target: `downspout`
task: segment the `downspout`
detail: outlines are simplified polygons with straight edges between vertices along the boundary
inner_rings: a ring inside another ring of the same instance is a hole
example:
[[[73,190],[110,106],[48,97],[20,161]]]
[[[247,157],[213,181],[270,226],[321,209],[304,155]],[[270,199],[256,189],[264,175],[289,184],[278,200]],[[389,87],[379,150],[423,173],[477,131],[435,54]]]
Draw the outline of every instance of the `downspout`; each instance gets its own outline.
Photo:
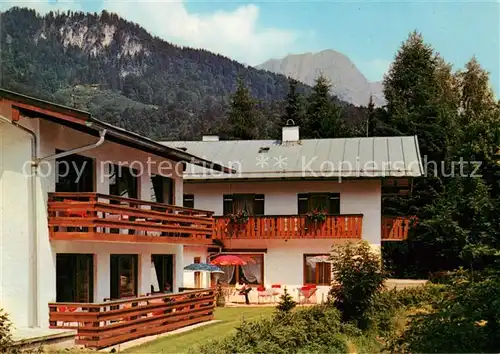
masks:
[[[40,158],[33,160],[36,167],[37,166],[42,162],[42,161],[53,160],[74,154],[75,154],[93,149],[98,147],[102,145],[105,141],[106,129],[105,129],[99,132],[100,137],[98,141],[94,143],[86,145],[59,153]]]
[[[33,224],[32,241],[30,244],[29,252],[31,260],[31,270],[33,275],[30,280],[33,291],[33,312],[31,315],[31,327],[39,327],[38,311],[39,307],[38,300],[38,234],[37,215],[36,178],[37,170],[34,164],[32,166],[32,171],[29,176],[31,184],[30,190],[32,203],[31,202],[32,210],[32,226]],[[37,157],[37,137],[35,132],[1,115],[0,114],[0,119],[9,123],[21,130],[30,135],[31,141],[31,149],[32,161],[35,161]]]

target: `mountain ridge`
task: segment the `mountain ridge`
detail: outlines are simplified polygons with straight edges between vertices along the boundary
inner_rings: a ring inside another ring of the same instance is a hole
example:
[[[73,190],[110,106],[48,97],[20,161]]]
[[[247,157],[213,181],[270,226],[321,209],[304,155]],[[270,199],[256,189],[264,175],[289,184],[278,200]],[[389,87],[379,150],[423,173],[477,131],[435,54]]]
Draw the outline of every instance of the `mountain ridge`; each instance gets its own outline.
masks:
[[[0,13],[1,74],[2,87],[28,95],[83,109],[108,122],[155,139],[170,140],[183,140],[198,139],[204,134],[213,132],[222,135],[227,127],[227,115],[231,95],[235,90],[240,77],[258,103],[256,107],[258,114],[266,118],[259,130],[262,138],[275,136],[279,118],[283,114],[284,100],[288,91],[288,79],[284,76],[247,66],[219,54],[212,53],[206,50],[174,45],[150,34],[144,28],[113,13],[52,12],[42,15],[31,9],[15,7]],[[359,121],[363,116],[362,110],[347,103],[336,100],[344,109],[346,121]],[[308,94],[312,88],[306,85],[300,85],[298,89],[302,94]]]
[[[330,80],[331,86],[331,93],[337,96],[341,99],[358,106],[367,106],[371,94],[376,106],[382,106],[385,102],[383,97],[382,84],[380,81],[370,82],[366,78],[351,60],[347,56],[342,53],[332,49],[326,49],[318,52],[310,52],[299,54],[290,54],[282,58],[272,58],[256,66],[256,68],[266,70],[270,72],[281,74],[295,79],[308,85],[313,85],[316,78],[321,73]]]

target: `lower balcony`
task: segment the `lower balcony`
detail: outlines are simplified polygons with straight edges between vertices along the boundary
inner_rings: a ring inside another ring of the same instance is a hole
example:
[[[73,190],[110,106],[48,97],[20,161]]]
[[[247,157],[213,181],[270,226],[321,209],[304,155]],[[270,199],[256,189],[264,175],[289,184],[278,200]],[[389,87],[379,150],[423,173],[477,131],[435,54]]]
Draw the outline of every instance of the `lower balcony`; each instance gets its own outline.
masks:
[[[72,329],[77,330],[76,344],[89,348],[100,349],[142,337],[167,332],[198,323],[212,320],[215,301],[215,289],[200,289],[199,290],[173,294],[153,295],[100,303],[49,303],[49,316],[50,328],[59,329]]]
[[[239,224],[235,223],[231,223],[229,217],[215,217],[215,225],[214,238],[222,240],[227,239],[362,239],[362,227],[363,215],[328,215],[324,221],[310,221],[306,216],[300,215],[284,216],[286,215],[272,216],[265,216],[253,216],[249,218],[247,222]]]
[[[50,240],[110,241],[119,242],[140,242],[198,244],[211,244],[214,231],[214,220],[212,212],[138,200],[94,193],[50,193],[48,204],[48,220]]]

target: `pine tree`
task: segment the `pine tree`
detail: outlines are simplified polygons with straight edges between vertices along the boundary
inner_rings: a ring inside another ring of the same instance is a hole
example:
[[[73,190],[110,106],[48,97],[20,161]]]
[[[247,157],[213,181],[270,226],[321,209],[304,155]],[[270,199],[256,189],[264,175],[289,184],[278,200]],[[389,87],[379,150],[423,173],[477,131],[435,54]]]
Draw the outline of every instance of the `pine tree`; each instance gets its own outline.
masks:
[[[289,89],[286,98],[286,104],[285,113],[281,119],[281,125],[284,126],[288,124],[291,119],[294,125],[299,126],[303,125],[303,120],[305,112],[304,105],[304,100],[302,95],[297,91],[297,87],[298,81],[294,79],[289,79]]]
[[[398,135],[410,136],[417,135],[419,140],[419,148],[424,163],[432,162],[426,165],[428,175],[415,181],[413,200],[406,204],[408,208],[404,213],[418,214],[419,210],[437,197],[442,188],[441,170],[434,169],[440,167],[442,162],[449,160],[449,153],[450,143],[453,139],[454,132],[450,127],[457,109],[453,105],[453,100],[446,98],[445,93],[449,84],[445,79],[446,66],[443,60],[436,56],[432,47],[425,43],[421,34],[413,31],[402,45],[395,58],[388,73],[384,78],[384,92],[387,103],[387,124],[393,128],[392,132]],[[387,198],[384,202],[384,206],[400,202],[394,202]]]
[[[279,313],[288,313],[296,307],[297,303],[288,292],[286,286],[284,289],[284,293],[280,296],[280,300],[276,308]]]
[[[375,126],[375,108],[372,95],[370,95],[370,97],[369,102],[367,107],[366,122],[366,135],[367,137],[374,136]]]
[[[258,123],[257,114],[255,109],[256,101],[252,98],[248,89],[244,84],[241,78],[239,78],[237,84],[237,88],[235,92],[231,97],[231,101],[228,119],[229,123],[231,126],[231,132],[232,138],[244,140],[250,140],[258,137]]]
[[[305,127],[305,136],[308,138],[332,138],[341,137],[345,134],[345,129],[342,110],[334,103],[329,93],[330,85],[328,79],[321,75],[315,80],[313,91],[308,100],[307,115]]]

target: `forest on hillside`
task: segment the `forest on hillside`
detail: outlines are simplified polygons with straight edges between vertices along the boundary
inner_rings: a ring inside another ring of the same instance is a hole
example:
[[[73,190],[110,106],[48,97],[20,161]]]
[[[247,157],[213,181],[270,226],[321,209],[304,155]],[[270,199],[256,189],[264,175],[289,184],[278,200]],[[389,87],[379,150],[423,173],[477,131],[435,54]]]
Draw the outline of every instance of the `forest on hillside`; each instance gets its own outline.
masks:
[[[236,91],[238,81],[242,82],[254,99],[255,110],[264,118],[264,123],[258,133],[258,137],[267,138],[274,135],[284,108],[284,102],[288,89],[288,79],[284,76],[246,66],[228,58],[203,50],[176,46],[151,35],[140,26],[105,11],[100,14],[75,12],[51,13],[41,16],[34,11],[24,8],[13,8],[1,14],[0,31],[1,57],[2,61],[1,82],[2,87],[47,100],[89,111],[98,118],[155,139],[169,140],[188,139],[199,139],[203,133],[224,133],[223,128],[227,126],[230,95]],[[363,109],[330,97],[342,109],[344,122],[354,122],[362,119]],[[297,84],[297,90],[305,94],[311,93],[311,88],[302,84]]]

